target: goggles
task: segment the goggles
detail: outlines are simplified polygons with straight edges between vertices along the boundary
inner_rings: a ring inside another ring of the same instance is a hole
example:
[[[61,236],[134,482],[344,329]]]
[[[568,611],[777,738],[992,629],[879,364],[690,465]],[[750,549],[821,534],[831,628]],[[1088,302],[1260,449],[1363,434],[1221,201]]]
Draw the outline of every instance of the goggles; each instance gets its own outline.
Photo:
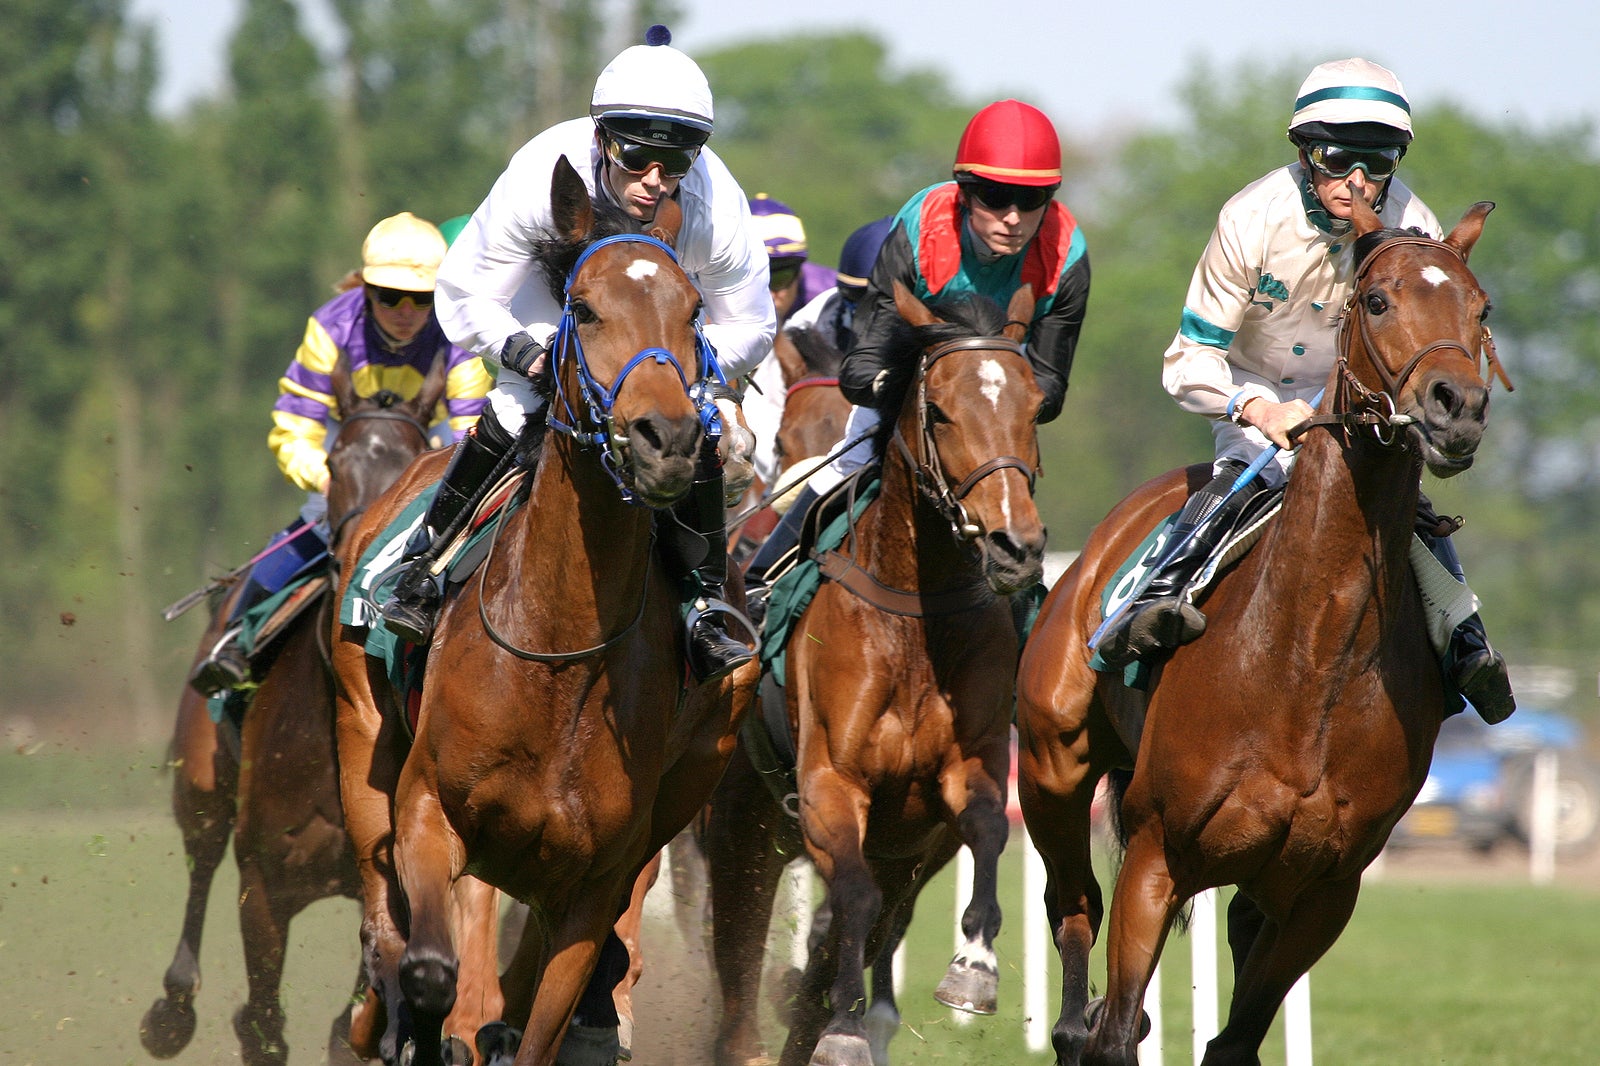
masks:
[[[1378,180],[1386,179],[1394,174],[1405,151],[1402,147],[1359,148],[1349,147],[1327,142],[1309,142],[1303,148],[1312,168],[1327,177],[1334,178],[1345,177],[1360,168],[1368,178]]]
[[[771,261],[769,269],[769,290],[775,292],[785,289],[797,279],[802,269],[803,260],[788,259]]]
[[[700,147],[671,147],[663,145],[627,141],[608,135],[605,139],[606,155],[613,164],[632,174],[644,174],[654,167],[660,167],[665,178],[680,178],[686,175],[692,167],[700,151]]]
[[[419,309],[432,307],[434,296],[432,291],[413,291],[368,285],[368,290],[377,303],[388,309],[398,308],[402,302],[409,300]]]
[[[1020,212],[1031,212],[1039,209],[1051,201],[1060,184],[1045,186],[1027,186],[999,183],[988,179],[972,177],[960,179],[959,184],[962,189],[990,211],[1003,211],[1014,204]]]

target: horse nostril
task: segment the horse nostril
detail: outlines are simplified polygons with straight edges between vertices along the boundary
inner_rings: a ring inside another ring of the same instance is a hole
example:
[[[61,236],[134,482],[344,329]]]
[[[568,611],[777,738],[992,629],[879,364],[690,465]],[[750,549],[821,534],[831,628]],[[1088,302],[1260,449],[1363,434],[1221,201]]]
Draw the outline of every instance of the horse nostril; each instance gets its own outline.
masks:
[[[659,426],[653,418],[639,418],[630,423],[628,430],[628,436],[636,453],[645,452],[659,455],[663,450],[663,440]]]
[[[1464,401],[1460,393],[1449,382],[1441,381],[1435,383],[1432,389],[1432,398],[1438,406],[1452,417],[1460,416]]]

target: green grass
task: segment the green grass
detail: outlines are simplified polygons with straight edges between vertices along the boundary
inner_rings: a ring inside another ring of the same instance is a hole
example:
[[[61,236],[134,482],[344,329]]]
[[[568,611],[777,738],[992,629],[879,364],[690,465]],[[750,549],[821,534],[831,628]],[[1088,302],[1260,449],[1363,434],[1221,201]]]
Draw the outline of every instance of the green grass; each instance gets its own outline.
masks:
[[[0,1012],[0,1062],[27,1065],[149,1063],[136,1035],[140,1019],[159,989],[177,936],[187,875],[178,834],[166,811],[165,784],[150,757],[67,758],[48,768],[10,752],[0,755],[0,983],[7,1009]],[[1600,1048],[1600,1020],[1593,1008],[1600,970],[1600,894],[1512,885],[1432,885],[1379,881],[1367,887],[1350,928],[1312,974],[1315,1060],[1325,1066],[1498,1066],[1573,1066]],[[952,951],[952,874],[948,869],[929,885],[908,943],[907,984],[900,1001],[905,1024],[893,1047],[896,1064],[1045,1064],[1053,1058],[1026,1050],[1022,1019],[1022,898],[1020,853],[1013,847],[1002,870],[1001,1015],[960,1025],[930,995]],[[305,912],[293,925],[285,988],[291,1063],[320,1063],[330,1021],[345,1002],[357,967],[356,909],[349,901],[329,900]],[[176,1064],[237,1062],[230,1017],[245,995],[234,899],[238,884],[230,856],[217,877],[203,951],[198,1034]],[[1175,939],[1166,956],[1165,1024],[1168,1065],[1189,1062],[1188,943]],[[647,1029],[639,1033],[638,1066],[701,1062]],[[647,928],[646,951],[681,951],[675,927],[663,921]],[[1267,1066],[1283,1063],[1283,1039],[1276,1029],[1263,1050]],[[1094,981],[1103,985],[1103,963],[1096,961]],[[774,1046],[781,1035],[772,1025],[766,1034]],[[657,968],[657,981],[671,980],[669,969]],[[652,995],[650,970],[640,996]]]

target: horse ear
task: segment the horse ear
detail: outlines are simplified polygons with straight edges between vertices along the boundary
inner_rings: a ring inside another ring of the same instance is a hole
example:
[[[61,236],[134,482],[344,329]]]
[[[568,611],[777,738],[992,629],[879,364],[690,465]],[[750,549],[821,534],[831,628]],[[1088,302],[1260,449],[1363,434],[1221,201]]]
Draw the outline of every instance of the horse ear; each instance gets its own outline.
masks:
[[[1351,218],[1354,230],[1358,237],[1382,228],[1382,223],[1377,214],[1359,193],[1352,188],[1351,192],[1352,212]]]
[[[1445,238],[1444,242],[1455,250],[1465,262],[1480,236],[1487,216],[1496,207],[1493,201],[1480,201],[1471,206],[1462,218]]]
[[[925,326],[938,320],[928,309],[902,282],[896,280],[894,284],[894,299],[896,310],[905,321],[915,327]]]
[[[408,406],[418,420],[426,425],[430,422],[431,416],[445,393],[447,382],[447,359],[449,348],[442,345],[436,353],[427,375],[420,390],[410,402]]]
[[[557,232],[567,240],[580,241],[589,236],[594,224],[594,209],[589,192],[583,181],[566,157],[562,155],[558,157],[553,170],[551,189],[551,208],[553,221]]]
[[[650,236],[676,249],[676,240],[682,225],[682,210],[676,199],[669,197],[661,200],[658,204],[652,224],[648,232]]]
[[[774,355],[780,367],[785,386],[790,387],[807,375],[808,369],[805,361],[791,336],[791,332],[780,330],[774,344]]]
[[[341,419],[353,411],[359,402],[360,398],[354,388],[348,354],[341,348],[330,376],[332,391],[338,412]]]
[[[1023,341],[1031,324],[1035,306],[1034,291],[1031,283],[1023,284],[1013,295],[1007,307],[1007,322],[1001,334],[1018,343]]]

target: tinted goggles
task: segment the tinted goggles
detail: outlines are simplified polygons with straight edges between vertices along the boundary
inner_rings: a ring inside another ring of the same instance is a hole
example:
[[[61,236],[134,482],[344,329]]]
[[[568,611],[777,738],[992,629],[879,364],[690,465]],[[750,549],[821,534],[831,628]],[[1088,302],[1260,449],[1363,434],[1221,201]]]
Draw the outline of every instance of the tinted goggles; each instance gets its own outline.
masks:
[[[368,290],[377,303],[386,308],[393,309],[399,307],[404,300],[411,300],[417,308],[427,308],[432,306],[434,298],[433,291],[420,292],[368,285]]]
[[[786,260],[772,260],[770,264],[769,291],[779,291],[785,289],[797,279],[802,269],[803,260],[788,259]]]
[[[611,162],[622,169],[634,174],[644,174],[654,167],[660,167],[664,177],[680,178],[687,174],[692,167],[700,151],[698,146],[686,148],[628,141],[608,136],[605,140],[606,153]]]
[[[1312,166],[1320,173],[1331,178],[1345,177],[1360,168],[1370,179],[1386,179],[1396,171],[1405,149],[1397,146],[1377,148],[1354,148],[1326,142],[1311,142],[1305,146],[1305,153]]]
[[[1002,211],[1014,204],[1021,212],[1029,212],[1040,209],[1052,199],[1060,185],[1038,186],[1026,186],[1006,184],[979,178],[960,180],[960,187],[990,211]]]

